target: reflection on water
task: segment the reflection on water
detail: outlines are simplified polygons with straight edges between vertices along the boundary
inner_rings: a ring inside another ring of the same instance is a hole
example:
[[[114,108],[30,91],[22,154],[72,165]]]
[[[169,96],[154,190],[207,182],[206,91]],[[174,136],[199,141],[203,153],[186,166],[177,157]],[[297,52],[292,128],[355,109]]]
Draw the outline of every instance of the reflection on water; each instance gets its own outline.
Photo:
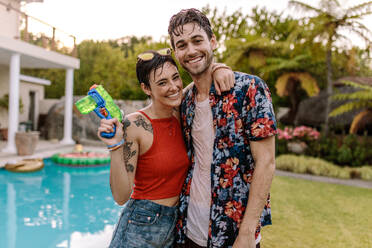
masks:
[[[70,235],[70,239],[69,240],[65,240],[56,246],[56,247],[67,248],[98,248],[107,247],[110,241],[111,237],[114,227],[114,225],[108,225],[103,228],[105,229],[96,233],[85,233],[75,232]]]
[[[84,169],[63,167],[53,164],[50,160],[46,160],[44,169],[38,172],[26,174],[13,173],[0,169],[0,247],[8,248],[33,247],[66,247],[70,248],[95,247],[106,247],[111,237],[114,225],[118,219],[121,207],[115,204],[111,196],[109,185],[109,166]]]

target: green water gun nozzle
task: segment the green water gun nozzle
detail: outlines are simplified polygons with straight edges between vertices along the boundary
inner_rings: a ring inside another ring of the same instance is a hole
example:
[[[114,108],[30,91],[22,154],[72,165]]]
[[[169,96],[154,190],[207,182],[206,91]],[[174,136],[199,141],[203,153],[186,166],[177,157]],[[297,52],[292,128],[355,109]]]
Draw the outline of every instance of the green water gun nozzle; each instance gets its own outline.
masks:
[[[88,96],[85,97],[76,102],[75,105],[79,111],[79,112],[83,114],[87,114],[93,111],[97,114],[98,117],[108,119],[117,118],[121,123],[123,114],[119,107],[115,104],[113,99],[103,87],[102,85],[97,85],[95,84],[91,86],[88,92]],[[116,130],[116,126],[114,126],[114,131],[110,133],[103,132],[102,131],[100,135],[105,138],[111,138],[115,136]]]

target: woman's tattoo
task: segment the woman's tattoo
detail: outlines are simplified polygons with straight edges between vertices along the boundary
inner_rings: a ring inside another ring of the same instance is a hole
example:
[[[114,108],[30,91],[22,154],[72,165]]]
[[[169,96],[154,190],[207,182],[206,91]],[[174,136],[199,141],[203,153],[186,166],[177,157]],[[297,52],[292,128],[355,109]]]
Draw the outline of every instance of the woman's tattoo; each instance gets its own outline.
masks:
[[[143,117],[141,116],[137,116],[137,119],[133,122],[135,123],[137,127],[142,126],[145,130],[151,132],[149,133],[153,133],[152,125],[147,123]]]
[[[130,142],[128,141],[124,143],[123,151],[124,155],[124,160],[127,172],[132,172],[134,171],[134,167],[129,161],[135,154],[136,156],[136,151],[132,151],[131,148],[133,144],[133,142]]]
[[[131,122],[130,123],[129,119],[125,118],[122,124],[123,124],[123,132],[124,132],[123,136],[124,140],[125,140],[127,136],[127,132],[126,131],[129,126],[130,126]]]
[[[126,141],[124,144],[123,150],[124,158],[125,165],[127,172],[132,172],[134,171],[134,167],[129,161],[135,154],[136,156],[136,151],[132,151],[131,148],[133,144],[133,142]],[[130,119],[125,118],[123,122],[123,133],[124,131],[123,137],[125,141],[127,137],[127,129],[131,124],[132,123],[128,120]]]

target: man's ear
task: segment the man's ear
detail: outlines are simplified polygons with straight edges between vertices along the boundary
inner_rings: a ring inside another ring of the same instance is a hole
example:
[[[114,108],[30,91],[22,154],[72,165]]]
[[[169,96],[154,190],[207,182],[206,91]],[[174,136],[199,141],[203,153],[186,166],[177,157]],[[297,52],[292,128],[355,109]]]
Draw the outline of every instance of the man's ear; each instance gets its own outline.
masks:
[[[143,89],[144,93],[150,97],[151,95],[151,91],[150,87],[143,83],[140,84],[142,91]]]
[[[217,40],[215,35],[213,34],[210,40],[211,46],[212,46],[212,50],[215,50],[217,47]]]

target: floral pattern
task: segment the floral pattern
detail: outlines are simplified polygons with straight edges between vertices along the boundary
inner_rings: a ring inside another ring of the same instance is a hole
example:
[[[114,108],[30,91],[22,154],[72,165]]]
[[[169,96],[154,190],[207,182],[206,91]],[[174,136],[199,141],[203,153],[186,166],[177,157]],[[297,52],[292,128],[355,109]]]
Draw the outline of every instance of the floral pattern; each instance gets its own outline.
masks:
[[[212,195],[209,230],[208,247],[232,247],[237,236],[239,227],[243,218],[248,199],[250,185],[254,171],[254,163],[249,144],[250,141],[257,141],[276,134],[276,122],[271,101],[270,91],[264,81],[258,77],[235,71],[235,86],[228,92],[217,96],[213,83],[210,92],[210,104],[212,111],[215,136],[211,173],[211,195]],[[183,187],[180,198],[180,217],[177,223],[177,235],[176,239],[178,244],[184,243],[187,220],[187,209],[190,193],[190,189],[194,164],[194,155],[191,131],[195,110],[196,87],[195,86],[186,93],[181,106],[181,121],[189,157],[192,163]],[[271,223],[270,196],[268,196],[267,202],[263,210],[256,233],[256,238],[259,234],[261,227]]]

